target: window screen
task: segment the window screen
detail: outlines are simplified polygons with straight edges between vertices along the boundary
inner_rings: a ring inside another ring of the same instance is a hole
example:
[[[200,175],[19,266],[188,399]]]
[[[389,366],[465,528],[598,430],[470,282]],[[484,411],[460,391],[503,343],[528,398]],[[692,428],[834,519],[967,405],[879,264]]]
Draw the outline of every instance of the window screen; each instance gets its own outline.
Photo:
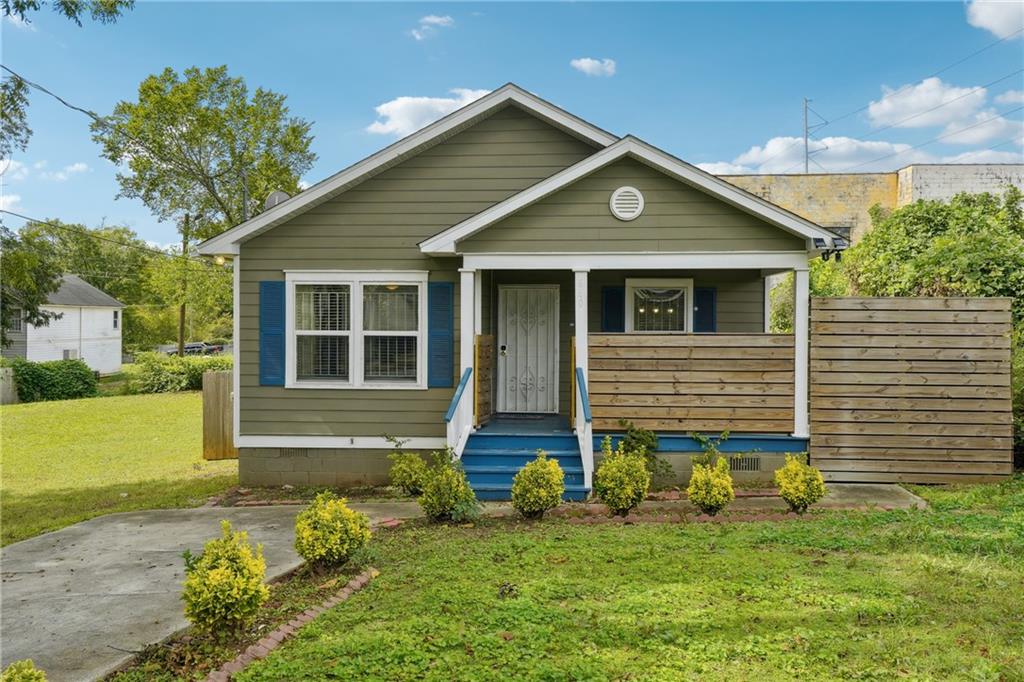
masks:
[[[363,328],[364,332],[363,363],[364,380],[369,381],[417,382],[417,347],[419,323],[419,287],[415,285],[383,284],[368,284],[363,287]]]

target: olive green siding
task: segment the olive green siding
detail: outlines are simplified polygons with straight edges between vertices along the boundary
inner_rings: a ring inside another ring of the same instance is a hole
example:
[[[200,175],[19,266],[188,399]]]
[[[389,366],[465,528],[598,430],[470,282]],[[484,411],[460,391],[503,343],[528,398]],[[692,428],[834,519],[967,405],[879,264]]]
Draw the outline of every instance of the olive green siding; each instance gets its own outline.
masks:
[[[804,240],[629,157],[615,162],[459,242],[458,249],[463,252],[614,252],[763,251],[805,250]],[[641,216],[630,222],[619,221],[609,211],[609,200],[613,190],[625,185],[635,186],[644,194],[645,207]]]
[[[260,280],[284,280],[284,270],[429,270],[431,281],[458,281],[459,258],[430,258],[419,252],[418,243],[588,156],[594,148],[511,105],[449,139],[410,158],[338,196],[240,245],[240,339],[240,435],[378,436],[387,433],[409,436],[444,437],[443,415],[452,396],[453,389],[403,390],[322,390],[259,386],[258,329],[258,289]],[[459,311],[455,311],[456,346],[458,342]]]
[[[588,327],[591,334],[602,330],[602,289],[607,286],[624,286],[627,278],[693,278],[695,287],[711,287],[716,289],[716,317],[717,333],[759,333],[763,332],[764,280],[757,270],[709,271],[670,271],[662,270],[630,272],[593,270],[588,275]],[[497,329],[498,301],[498,287],[503,284],[555,284],[559,286],[559,413],[568,417],[570,401],[570,340],[574,335],[574,276],[570,270],[556,271],[491,271],[484,273],[482,300],[482,325],[485,334]],[[495,345],[500,341],[495,336]]]

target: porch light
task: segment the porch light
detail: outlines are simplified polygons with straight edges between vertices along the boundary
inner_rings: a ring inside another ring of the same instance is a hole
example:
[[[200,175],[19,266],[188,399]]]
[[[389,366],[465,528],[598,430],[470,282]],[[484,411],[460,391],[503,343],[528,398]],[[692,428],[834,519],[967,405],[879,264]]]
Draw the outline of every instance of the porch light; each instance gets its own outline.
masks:
[[[659,313],[660,311],[660,309],[658,308],[654,308],[653,311],[655,313]]]
[[[386,284],[385,287],[388,291],[394,291],[398,289],[400,285],[392,283],[390,284]]]
[[[641,307],[638,309],[640,313],[645,313],[646,311],[647,310],[643,307]]]

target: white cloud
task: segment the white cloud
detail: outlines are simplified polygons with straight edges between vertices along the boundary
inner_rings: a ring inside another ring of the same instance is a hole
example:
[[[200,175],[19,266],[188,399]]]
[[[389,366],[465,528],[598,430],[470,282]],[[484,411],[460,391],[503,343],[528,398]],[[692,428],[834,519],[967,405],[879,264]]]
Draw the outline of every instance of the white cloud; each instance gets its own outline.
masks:
[[[942,163],[955,163],[998,164],[1013,163],[1015,164],[1024,163],[1024,150],[1015,152],[1005,151],[1000,151],[992,149],[983,149],[965,152],[954,156],[942,157]]]
[[[438,119],[488,94],[489,90],[458,88],[450,90],[452,97],[427,97],[401,96],[375,107],[378,119],[365,129],[371,133],[404,136],[416,131]]]
[[[916,128],[943,125],[972,116],[985,102],[988,92],[983,88],[962,88],[943,83],[938,77],[930,77],[914,85],[907,85],[894,89],[883,86],[883,97],[868,104],[868,116],[875,126],[893,126],[901,128]]]
[[[418,27],[410,30],[409,33],[416,41],[422,41],[434,35],[441,28],[450,28],[454,26],[455,20],[450,15],[436,15],[432,14],[421,17]]]
[[[19,207],[21,196],[17,194],[0,193],[0,210],[15,210]]]
[[[970,118],[953,122],[947,125],[942,135],[942,142],[949,144],[977,144],[1003,138],[1018,140],[1024,133],[1024,123],[1018,120],[1011,120],[1003,117],[994,109],[979,111]]]
[[[859,172],[891,170],[914,162],[931,162],[935,160],[933,156],[921,150],[912,150],[910,144],[894,143],[837,136],[811,141],[810,148],[813,153],[810,167],[812,172],[840,172],[852,166]],[[803,139],[796,137],[776,137],[769,140],[762,146],[754,146],[731,161],[698,164],[700,168],[715,174],[789,173],[803,172]]]
[[[1024,4],[1018,0],[972,0],[967,7],[967,19],[970,25],[989,31],[1000,38],[1005,38],[1010,36],[1024,28]]]
[[[14,15],[7,15],[6,18],[7,22],[18,29],[32,32],[36,32],[36,27],[31,23],[21,18]]]
[[[995,97],[994,101],[999,104],[1019,104],[1024,103],[1024,90],[1009,90]]]
[[[608,77],[613,76],[616,72],[616,62],[612,59],[607,58],[601,59],[596,59],[587,57],[572,59],[570,62],[571,67],[589,76],[601,76]]]
[[[10,159],[0,159],[0,176],[5,181],[20,181],[26,179],[29,174],[29,168],[24,164],[16,160]]]
[[[301,192],[307,189],[313,185],[309,182],[303,179],[299,179],[298,185]]]
[[[59,182],[63,182],[68,180],[74,175],[86,172],[90,170],[89,166],[83,162],[77,162],[72,164],[68,165],[57,171],[51,172],[40,172],[39,177],[44,180]]]

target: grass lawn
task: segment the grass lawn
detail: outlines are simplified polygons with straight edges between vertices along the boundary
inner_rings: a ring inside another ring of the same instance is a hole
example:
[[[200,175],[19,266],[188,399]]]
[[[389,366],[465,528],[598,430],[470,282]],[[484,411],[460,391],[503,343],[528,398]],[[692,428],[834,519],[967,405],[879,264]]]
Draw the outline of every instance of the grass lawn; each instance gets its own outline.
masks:
[[[207,462],[202,459],[201,394],[189,393],[125,396],[2,406],[0,410],[0,469],[3,478],[0,493],[2,544],[7,544],[104,514],[142,509],[194,506],[237,482],[237,462],[233,460]]]
[[[471,527],[438,527],[415,523],[375,537],[369,560],[383,572],[369,587],[308,625],[292,640],[233,679],[247,680],[320,679],[360,680],[678,680],[904,679],[1024,680],[1024,476],[1007,483],[961,490],[925,489],[935,511],[820,513],[809,520],[754,523],[578,526],[554,519],[536,523],[491,519]]]

